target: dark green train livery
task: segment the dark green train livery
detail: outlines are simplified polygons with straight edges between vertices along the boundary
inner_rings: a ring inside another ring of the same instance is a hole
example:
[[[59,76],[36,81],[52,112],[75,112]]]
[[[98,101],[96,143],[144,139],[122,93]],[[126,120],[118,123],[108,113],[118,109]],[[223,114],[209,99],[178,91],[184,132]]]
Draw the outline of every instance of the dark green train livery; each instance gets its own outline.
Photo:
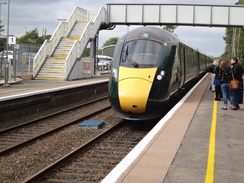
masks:
[[[212,61],[211,58],[188,46],[177,38],[177,37],[162,29],[153,27],[142,27],[131,31],[126,34],[118,41],[114,52],[109,83],[109,98],[115,114],[117,116],[125,119],[136,120],[146,120],[160,117],[162,115],[165,108],[170,100],[170,97],[177,92],[180,87],[192,79],[197,77],[202,74]]]

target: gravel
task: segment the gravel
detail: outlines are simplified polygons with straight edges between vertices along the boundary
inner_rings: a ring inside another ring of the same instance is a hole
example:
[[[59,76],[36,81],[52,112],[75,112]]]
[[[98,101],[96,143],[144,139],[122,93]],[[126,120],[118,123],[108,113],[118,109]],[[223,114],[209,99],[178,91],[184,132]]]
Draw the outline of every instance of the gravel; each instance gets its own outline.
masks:
[[[111,109],[89,119],[92,120],[104,120],[105,122],[102,128],[98,129],[86,127],[81,127],[76,124],[62,130],[58,133],[53,134],[53,135],[43,139],[39,140],[25,148],[20,148],[19,150],[4,156],[0,157],[0,170],[1,168],[0,177],[0,182],[7,183],[9,182],[14,183],[21,182],[25,180],[32,175],[59,159],[63,156],[77,148],[92,138],[96,136],[117,123],[121,122],[121,119],[113,116]]]

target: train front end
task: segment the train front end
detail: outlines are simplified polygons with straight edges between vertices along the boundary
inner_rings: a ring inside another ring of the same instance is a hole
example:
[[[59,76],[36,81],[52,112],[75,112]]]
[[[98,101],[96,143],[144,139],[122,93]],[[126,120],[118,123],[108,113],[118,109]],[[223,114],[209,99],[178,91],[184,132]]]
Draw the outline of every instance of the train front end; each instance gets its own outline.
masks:
[[[163,114],[163,110],[169,98],[170,90],[170,75],[172,75],[168,64],[167,63],[172,53],[172,46],[166,44],[170,42],[167,38],[164,43],[161,39],[160,34],[161,30],[143,27],[135,30],[128,33],[118,41],[115,50],[113,59],[110,79],[109,84],[109,97],[116,116],[126,119],[135,120],[145,120],[159,117]]]

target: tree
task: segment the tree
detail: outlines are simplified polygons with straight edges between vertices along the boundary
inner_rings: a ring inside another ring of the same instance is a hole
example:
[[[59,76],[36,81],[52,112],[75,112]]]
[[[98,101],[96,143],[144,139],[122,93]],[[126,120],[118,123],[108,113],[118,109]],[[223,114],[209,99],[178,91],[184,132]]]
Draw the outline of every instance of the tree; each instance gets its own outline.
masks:
[[[0,21],[0,35],[2,35],[2,32],[5,31],[4,26],[5,25],[1,25],[2,23],[1,19]]]
[[[30,44],[39,45],[44,44],[42,43],[46,40],[44,39],[48,39],[52,36],[51,35],[43,36],[40,37],[37,29],[33,29],[35,30],[31,30],[21,37],[17,39],[17,43],[20,44]]]
[[[83,57],[89,57],[90,55],[90,48],[87,48],[84,50]]]
[[[226,44],[225,51],[223,55],[221,55],[221,57],[227,60],[234,56],[238,57],[241,61],[244,61],[244,31],[240,28],[226,28],[226,31],[224,39]],[[235,4],[239,5],[244,5],[244,0],[241,0],[237,3]]]
[[[102,47],[108,46],[111,45],[115,45],[119,39],[118,37],[115,37],[111,38],[105,42],[104,42]]]
[[[4,48],[6,43],[6,38],[0,38],[0,50],[1,52]],[[4,25],[1,25],[2,21],[0,21],[0,35],[2,35],[2,33],[5,29],[4,30]]]
[[[163,27],[163,29],[171,33],[175,32],[174,31],[177,27],[178,26],[170,25],[165,25],[167,26]]]
[[[238,0],[240,1],[235,4],[237,5],[244,5],[244,0]]]

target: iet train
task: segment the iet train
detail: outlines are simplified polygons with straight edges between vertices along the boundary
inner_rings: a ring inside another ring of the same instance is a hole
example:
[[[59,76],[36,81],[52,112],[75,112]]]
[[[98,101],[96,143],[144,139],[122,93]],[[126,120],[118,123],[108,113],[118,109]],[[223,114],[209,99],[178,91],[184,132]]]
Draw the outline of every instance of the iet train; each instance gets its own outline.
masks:
[[[212,58],[209,57],[192,48],[175,36],[168,32],[160,28],[152,27],[142,27],[130,31],[120,38],[116,45],[112,62],[111,71],[109,82],[109,99],[116,116],[126,119],[133,120],[146,120],[161,117],[165,108],[170,100],[171,96],[175,94],[179,89],[190,80],[197,77],[202,74],[212,61]]]

